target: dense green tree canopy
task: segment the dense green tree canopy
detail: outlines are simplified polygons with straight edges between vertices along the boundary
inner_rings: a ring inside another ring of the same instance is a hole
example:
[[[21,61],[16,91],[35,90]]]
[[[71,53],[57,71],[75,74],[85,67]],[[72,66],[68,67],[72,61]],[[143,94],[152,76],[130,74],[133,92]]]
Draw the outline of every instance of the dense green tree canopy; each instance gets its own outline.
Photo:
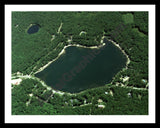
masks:
[[[148,12],[12,12],[12,74],[19,72],[23,73],[23,75],[28,74],[34,74],[39,69],[50,61],[56,58],[64,47],[69,44],[80,44],[86,46],[95,46],[100,45],[101,38],[104,36],[111,40],[115,41],[125,52],[128,56],[130,61],[126,68],[117,73],[113,79],[110,85],[85,91],[76,95],[67,95],[69,94],[62,95],[55,93],[43,86],[38,81],[30,79],[24,79],[19,86],[14,85],[12,91],[12,115],[45,115],[62,114],[60,115],[73,114],[86,115],[91,114],[95,115],[108,114],[115,115],[128,114],[148,114],[148,90],[136,90],[131,87],[145,88],[146,84],[143,80],[148,81]],[[33,34],[28,34],[27,31],[31,25],[36,24],[40,27],[38,32]],[[129,77],[128,81],[124,82],[122,78]],[[99,108],[98,105],[105,105],[103,109]],[[120,85],[130,86],[125,88],[118,86]],[[99,103],[98,104],[98,100],[103,102]]]

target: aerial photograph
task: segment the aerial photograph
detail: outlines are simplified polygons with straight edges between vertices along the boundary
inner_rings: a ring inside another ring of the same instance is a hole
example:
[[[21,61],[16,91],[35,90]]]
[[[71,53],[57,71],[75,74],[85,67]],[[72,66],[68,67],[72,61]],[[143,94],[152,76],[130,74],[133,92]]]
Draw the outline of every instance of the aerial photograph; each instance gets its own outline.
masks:
[[[149,90],[148,67],[148,11],[12,11],[11,26],[12,37],[11,50],[11,69],[11,114],[14,115],[148,115],[148,94]]]

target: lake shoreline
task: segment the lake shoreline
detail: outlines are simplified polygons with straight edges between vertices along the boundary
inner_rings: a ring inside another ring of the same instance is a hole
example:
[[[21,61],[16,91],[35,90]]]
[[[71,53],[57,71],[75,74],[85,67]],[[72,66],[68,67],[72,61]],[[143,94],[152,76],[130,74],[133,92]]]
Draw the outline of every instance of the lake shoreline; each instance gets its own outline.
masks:
[[[65,49],[71,46],[73,46],[83,48],[96,49],[98,49],[104,46],[105,44],[103,41],[100,45],[96,46],[89,46],[91,47],[81,45],[79,44],[70,44],[66,46],[64,46],[64,47],[61,51],[56,58],[51,61],[50,61],[45,65],[39,69],[37,69],[39,70],[35,72],[34,75],[42,71],[46,68],[53,62],[57,60],[61,55],[65,53]]]
[[[56,58],[51,61],[50,61],[42,67],[39,69],[37,69],[39,70],[35,72],[34,75],[42,71],[46,68],[53,62],[57,60],[61,55],[65,53],[65,49],[71,46],[74,46],[82,48],[97,49],[98,49],[104,46],[105,44],[106,46],[106,41],[104,44],[103,39],[106,37],[104,36],[103,35],[100,45],[96,46],[89,46],[91,47],[81,45],[79,44],[70,44],[66,46],[64,46],[64,47],[61,51]],[[126,68],[125,66],[126,70],[128,67],[128,63],[129,65],[130,61],[129,57],[125,52],[120,46],[120,45],[113,41],[114,40],[106,39],[111,42],[115,45],[115,46],[119,48],[124,55],[125,55],[127,59],[126,64]]]
[[[38,73],[42,71],[47,67],[53,62],[57,60],[61,55],[65,53],[65,49],[68,47],[73,46],[84,48],[93,49],[97,49],[102,47],[106,45],[107,43],[108,40],[110,42],[121,50],[123,54],[127,57],[126,66],[126,70],[127,68],[127,67],[130,62],[130,60],[128,56],[125,52],[123,49],[122,51],[122,49],[119,44],[118,44],[112,40],[106,39],[105,44],[103,40],[100,44],[101,45],[95,46],[91,46],[89,47],[77,44],[72,44],[65,46],[64,47],[61,51],[56,58],[51,61],[50,61],[45,65],[38,70],[38,71],[34,73],[33,76]],[[71,93],[55,90],[53,89],[51,90],[54,90],[54,93],[57,92],[63,93],[61,94],[67,93],[71,95],[73,94]],[[51,89],[51,87],[45,84],[45,86],[49,89]],[[39,78],[37,80],[42,82]],[[84,92],[85,91],[82,91],[78,93]],[[32,75],[30,76],[31,78],[32,76]],[[75,94],[77,93],[72,93]],[[110,84],[109,82],[108,84]]]
[[[124,55],[125,55],[127,59],[126,64],[126,70],[128,67],[128,63],[129,65],[130,61],[129,57],[126,53],[121,47],[119,47],[121,46],[112,40],[108,39],[108,41],[112,42],[115,46],[119,48]]]

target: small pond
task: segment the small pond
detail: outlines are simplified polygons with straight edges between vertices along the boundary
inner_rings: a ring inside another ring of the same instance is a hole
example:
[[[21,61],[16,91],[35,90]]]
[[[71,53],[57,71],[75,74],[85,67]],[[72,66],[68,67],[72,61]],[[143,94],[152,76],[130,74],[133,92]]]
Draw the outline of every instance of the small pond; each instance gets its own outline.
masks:
[[[38,32],[40,27],[41,26],[34,24],[36,25],[33,25],[29,28],[27,32],[28,34],[32,34]]]

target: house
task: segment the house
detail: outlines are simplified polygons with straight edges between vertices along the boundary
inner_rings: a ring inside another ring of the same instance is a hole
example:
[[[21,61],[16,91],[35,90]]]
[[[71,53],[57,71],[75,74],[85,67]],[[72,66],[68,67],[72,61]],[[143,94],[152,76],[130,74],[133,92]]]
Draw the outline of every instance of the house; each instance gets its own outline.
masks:
[[[19,85],[22,80],[23,79],[13,79],[15,80],[11,80],[11,83],[14,85]]]
[[[103,108],[101,109],[105,108],[105,105],[98,105],[98,108]]]

